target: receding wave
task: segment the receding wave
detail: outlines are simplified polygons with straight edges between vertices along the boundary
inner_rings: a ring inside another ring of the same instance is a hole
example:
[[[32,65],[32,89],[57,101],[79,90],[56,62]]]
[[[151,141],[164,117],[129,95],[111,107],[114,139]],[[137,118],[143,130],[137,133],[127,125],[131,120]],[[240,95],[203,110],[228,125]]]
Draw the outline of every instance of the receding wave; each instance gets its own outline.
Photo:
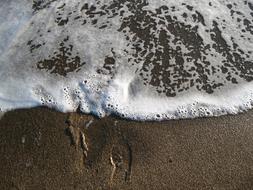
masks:
[[[233,114],[253,108],[253,4],[251,0],[239,2],[235,0],[215,0],[211,1],[201,0],[83,0],[8,0],[0,1],[0,110],[5,111],[13,109],[43,105],[55,108],[64,112],[74,111],[78,109],[85,113],[91,113],[102,117],[112,113],[128,118],[142,120],[155,120],[217,116],[227,114]]]

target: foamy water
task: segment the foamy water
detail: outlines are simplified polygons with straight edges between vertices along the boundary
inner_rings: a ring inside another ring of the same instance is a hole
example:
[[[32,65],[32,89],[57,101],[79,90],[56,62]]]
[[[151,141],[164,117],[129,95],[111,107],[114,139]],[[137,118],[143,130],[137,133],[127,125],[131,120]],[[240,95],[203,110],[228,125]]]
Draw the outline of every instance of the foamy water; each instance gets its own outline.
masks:
[[[2,0],[0,4],[0,108],[3,112],[14,109],[45,105],[67,113],[79,109],[85,113],[91,113],[102,117],[113,113],[128,118],[142,120],[155,120],[189,118],[208,116],[217,116],[227,114],[235,114],[252,108],[253,96],[253,1],[221,0],[208,1],[204,0],[121,0],[117,1],[109,0],[100,1],[96,0]]]

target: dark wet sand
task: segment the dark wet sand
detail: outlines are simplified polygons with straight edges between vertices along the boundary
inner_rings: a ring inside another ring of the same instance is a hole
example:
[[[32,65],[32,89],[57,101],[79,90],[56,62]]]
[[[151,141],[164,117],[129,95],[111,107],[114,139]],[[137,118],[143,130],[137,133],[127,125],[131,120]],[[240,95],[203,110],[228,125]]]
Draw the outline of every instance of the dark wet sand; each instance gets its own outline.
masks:
[[[133,122],[111,117],[99,120],[89,116],[75,114],[65,114],[44,108],[34,108],[36,109],[19,110],[7,113],[0,121],[0,190],[16,189],[23,190],[46,189],[52,190],[64,189],[68,190],[77,189],[198,189],[253,189],[253,111],[235,116],[225,116],[217,118],[207,118],[188,120],[157,122]],[[90,120],[94,120],[87,129],[86,125]]]

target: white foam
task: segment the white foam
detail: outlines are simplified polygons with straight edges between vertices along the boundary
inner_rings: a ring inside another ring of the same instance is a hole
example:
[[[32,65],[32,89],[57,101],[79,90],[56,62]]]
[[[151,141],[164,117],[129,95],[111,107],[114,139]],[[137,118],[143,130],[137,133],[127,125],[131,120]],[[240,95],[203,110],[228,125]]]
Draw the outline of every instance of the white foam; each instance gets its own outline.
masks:
[[[142,120],[153,120],[189,118],[208,116],[217,116],[227,114],[235,114],[252,108],[253,100],[253,82],[247,82],[239,77],[234,76],[240,84],[226,84],[211,94],[191,88],[173,97],[169,97],[157,93],[157,89],[165,90],[161,87],[145,86],[139,74],[145,61],[141,61],[137,64],[130,59],[135,52],[133,40],[136,36],[127,29],[124,33],[118,31],[122,23],[121,16],[114,16],[108,20],[106,16],[101,16],[97,21],[97,25],[92,24],[92,19],[86,19],[87,24],[81,25],[84,20],[74,20],[78,16],[86,17],[81,8],[85,2],[90,5],[97,4],[95,0],[83,0],[75,1],[63,0],[53,1],[43,9],[36,11],[32,10],[32,2],[28,0],[18,1],[13,0],[9,1],[0,1],[0,108],[2,112],[14,109],[44,105],[66,112],[75,111],[79,105],[83,112],[96,114],[101,117],[114,113],[127,118]],[[149,4],[144,10],[154,11],[162,5],[176,6],[177,11],[170,13],[178,18],[181,22],[194,26],[199,26],[198,33],[204,40],[204,44],[214,44],[205,30],[211,28],[215,19],[219,24],[225,26],[221,33],[228,44],[232,46],[231,35],[243,51],[247,52],[253,50],[253,39],[251,34],[246,32],[245,37],[240,36],[241,28],[238,28],[236,22],[229,16],[230,12],[226,5],[228,2],[236,4],[236,0],[227,1],[223,0],[212,0],[213,7],[208,6],[209,2],[204,0],[179,0],[175,1],[163,0],[156,1],[148,0]],[[78,55],[82,61],[86,62],[79,72],[69,73],[66,77],[55,74],[50,74],[50,71],[36,69],[36,63],[51,56],[54,51],[59,48],[59,44],[67,37],[70,39],[65,44],[74,46],[72,54]],[[191,14],[188,9],[180,5],[184,3],[190,4],[203,15],[207,26],[194,22],[190,17],[186,19],[182,17],[183,13]],[[112,74],[99,74],[97,70],[103,68],[104,60],[106,56],[114,56],[115,64]],[[209,53],[217,56],[205,55],[213,66],[219,65],[227,58],[210,49]],[[69,20],[66,25],[60,26],[56,23],[57,11],[60,12],[61,17]],[[243,2],[236,7],[243,10],[246,18],[250,18],[250,11]],[[36,44],[45,44],[38,48],[31,51],[27,44],[31,39]],[[121,6],[126,17],[132,15],[125,4]],[[150,64],[146,73],[149,82],[151,79],[151,71],[154,65]],[[100,3],[100,9],[104,4],[109,5],[112,1],[107,0]],[[105,22],[110,26],[102,30],[97,27],[102,26]],[[157,31],[162,30],[163,26],[159,25],[154,33],[159,38]],[[221,77],[221,81],[226,76],[215,74],[209,78]],[[176,44],[187,53],[188,49],[183,45]],[[186,66],[191,67],[194,63],[189,61]],[[253,57],[251,53],[248,59],[252,62]],[[141,49],[145,49],[144,44],[140,44]],[[65,4],[63,11],[58,9]],[[215,18],[224,18],[224,22]],[[127,35],[131,40],[126,40]],[[154,48],[149,52],[155,52]],[[114,14],[110,11],[109,16]],[[170,46],[176,47],[175,43]],[[142,56],[146,57],[148,53]]]
[[[113,112],[117,111],[117,113],[125,117],[130,118],[141,120],[158,120],[167,119],[190,118],[209,116],[216,116],[228,114],[234,114],[251,109],[253,102],[253,84],[247,84],[240,86],[233,86],[233,90],[231,89],[224,89],[223,91],[216,94],[209,95],[205,94],[195,91],[190,92],[180,96],[171,98],[163,98],[153,97],[148,94],[143,94],[133,97],[127,99],[125,95],[125,91],[129,90],[127,84],[121,85],[117,82],[108,90],[109,98],[107,103],[113,106],[111,110]]]

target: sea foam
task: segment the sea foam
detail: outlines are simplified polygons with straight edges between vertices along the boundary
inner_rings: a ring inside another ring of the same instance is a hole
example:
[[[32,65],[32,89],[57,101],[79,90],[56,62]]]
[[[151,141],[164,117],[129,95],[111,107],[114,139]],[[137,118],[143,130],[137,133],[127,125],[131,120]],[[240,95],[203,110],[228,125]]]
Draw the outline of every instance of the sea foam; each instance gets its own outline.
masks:
[[[105,0],[45,0],[29,1],[8,0],[0,2],[0,111],[5,112],[9,110],[44,105],[65,112],[71,112],[79,109],[85,113],[91,113],[101,117],[112,114],[116,114],[126,118],[141,120],[157,120],[217,116],[227,114],[235,114],[252,108],[253,100],[253,64],[252,60],[253,40],[253,1],[244,1],[240,3],[235,0],[215,0],[211,1],[201,0],[121,0],[117,1]]]

